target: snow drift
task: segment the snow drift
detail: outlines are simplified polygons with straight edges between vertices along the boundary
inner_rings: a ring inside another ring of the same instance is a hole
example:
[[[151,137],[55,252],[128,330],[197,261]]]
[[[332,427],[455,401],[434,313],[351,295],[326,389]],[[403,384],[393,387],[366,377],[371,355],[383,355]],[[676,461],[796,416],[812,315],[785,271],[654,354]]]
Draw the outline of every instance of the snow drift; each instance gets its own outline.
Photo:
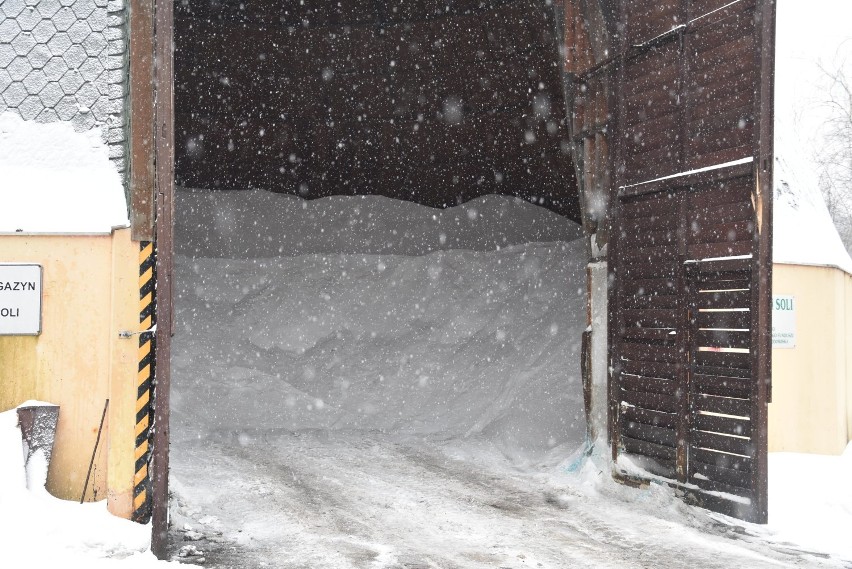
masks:
[[[177,223],[178,245],[176,303],[178,328],[173,355],[175,436],[193,437],[214,430],[324,429],[373,431],[396,436],[428,437],[433,440],[481,440],[518,459],[541,459],[553,448],[569,453],[584,440],[585,430],[579,369],[579,340],[585,324],[585,259],[582,241],[518,244],[534,238],[571,239],[579,233],[575,224],[520,200],[491,196],[443,211],[380,197],[328,198],[307,202],[288,196],[250,192],[215,193],[179,192]],[[297,256],[262,257],[286,252]]]

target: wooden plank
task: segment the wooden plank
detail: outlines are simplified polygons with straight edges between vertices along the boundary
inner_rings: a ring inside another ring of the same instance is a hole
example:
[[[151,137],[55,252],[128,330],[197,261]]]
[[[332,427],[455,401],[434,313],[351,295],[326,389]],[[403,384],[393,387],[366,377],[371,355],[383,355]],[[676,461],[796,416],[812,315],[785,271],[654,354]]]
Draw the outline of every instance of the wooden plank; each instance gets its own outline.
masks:
[[[704,51],[725,43],[731,39],[754,34],[753,14],[754,6],[754,0],[745,0],[738,2],[731,2],[731,0],[692,0],[693,15],[701,17],[691,25],[690,33],[695,37],[692,44],[696,51]]]
[[[691,460],[720,468],[732,469],[737,471],[749,473],[752,469],[752,460],[746,457],[723,453],[722,452],[698,448],[690,448],[690,455]]]
[[[750,498],[752,494],[750,488],[745,488],[740,486],[728,484],[727,483],[715,480],[708,480],[701,477],[694,476],[689,480],[700,488],[707,491],[721,493]]]
[[[717,291],[739,291],[750,290],[752,284],[750,278],[742,278],[745,275],[734,273],[719,275],[705,275],[700,278],[694,279],[695,284],[695,288],[698,293],[709,293]]]
[[[731,204],[709,204],[702,206],[697,206],[691,213],[690,220],[700,224],[718,224],[733,223],[743,221],[749,222],[753,220],[753,209],[743,201]]]
[[[738,74],[725,78],[722,82],[715,82],[707,84],[699,80],[693,80],[687,95],[690,100],[695,107],[695,113],[690,118],[702,118],[708,115],[719,107],[717,101],[723,101],[731,97],[740,102],[732,105],[736,107],[746,105],[749,97],[748,93],[751,92],[753,97],[754,84],[757,74],[755,70],[750,73]]]
[[[723,435],[701,431],[693,431],[690,435],[692,445],[702,448],[711,449],[733,454],[752,457],[754,453],[754,446],[751,439]]]
[[[674,396],[678,388],[678,384],[674,381],[665,379],[645,376],[631,375],[622,373],[620,376],[620,384],[623,389],[631,391],[651,393],[656,393]]]
[[[750,151],[750,145],[745,145],[732,148],[728,148],[715,152],[711,152],[699,155],[691,155],[687,156],[687,161],[683,167],[687,169],[699,169],[712,167],[719,164],[736,161],[751,157]]]
[[[692,469],[694,473],[699,473],[706,477],[711,481],[726,484],[747,490],[751,488],[751,477],[750,473],[737,470],[724,468],[709,464],[703,463],[695,460],[692,464]]]
[[[704,367],[719,368],[730,368],[744,370],[750,369],[751,364],[749,352],[743,352],[697,351],[695,355],[694,363],[697,370]],[[733,373],[733,369],[729,369],[729,373]]]
[[[628,452],[643,456],[656,458],[668,461],[674,462],[675,458],[675,449],[669,446],[661,445],[646,441],[642,441],[622,434],[621,441],[624,449]]]
[[[751,424],[748,420],[698,413],[694,413],[692,419],[692,424],[694,429],[704,431],[720,433],[728,435],[747,437],[751,437]]]
[[[636,156],[663,147],[670,147],[677,138],[677,127],[680,123],[680,115],[678,106],[673,106],[669,114],[646,119],[632,126],[625,129],[626,140],[625,145],[625,151]]]
[[[131,238],[136,241],[153,241],[155,217],[154,124],[154,8],[152,0],[131,0],[129,27],[129,99],[130,103],[129,168]]]
[[[717,117],[708,116],[689,125],[690,133],[687,142],[687,154],[691,160],[727,149],[748,147],[752,142],[752,134],[749,128],[753,125],[754,119],[752,113],[751,106],[740,108],[739,112],[731,113],[724,122],[720,120],[719,124],[710,124],[711,118],[715,120]]]
[[[626,198],[661,192],[671,193],[672,189],[684,189],[692,186],[723,182],[749,175],[752,168],[751,164],[746,163],[728,167],[680,175],[675,177],[652,181],[646,180],[658,178],[659,174],[643,180],[638,184],[631,186],[626,183],[619,187],[618,195]]]
[[[621,260],[625,263],[647,262],[648,263],[669,263],[676,262],[678,256],[678,252],[676,248],[669,246],[655,246],[649,247],[645,247],[634,249],[622,249],[621,254]]]
[[[694,374],[713,376],[740,378],[747,379],[752,377],[751,371],[748,367],[744,368],[738,368],[721,366],[703,365],[696,363],[692,367]]]
[[[684,355],[678,347],[646,344],[644,343],[632,343],[622,342],[618,349],[621,356],[629,360],[660,362],[679,362],[684,360]]]
[[[743,417],[749,417],[751,413],[751,405],[749,399],[743,399],[703,394],[698,393],[692,398],[696,410],[711,413]]]
[[[699,309],[724,309],[747,308],[750,306],[750,298],[751,292],[748,290],[722,290],[714,292],[699,292],[696,294],[695,307]]]
[[[746,76],[757,77],[757,71],[752,61],[736,61],[729,64],[709,69],[701,73],[694,73],[690,75],[689,80],[686,86],[687,92],[693,92],[702,90],[715,85],[733,85],[737,77]]]
[[[694,505],[702,508],[738,519],[752,523],[757,523],[753,513],[752,498],[747,500],[733,500],[727,497],[725,494],[713,493],[707,489],[685,487],[678,489],[683,500],[688,504]]]
[[[738,91],[734,85],[730,85],[724,93],[717,93],[715,97],[694,101],[695,109],[687,124],[688,132],[723,132],[724,128],[711,129],[707,127],[717,114],[729,112],[735,108],[741,118],[751,118],[747,123],[733,122],[727,123],[735,126],[741,131],[747,131],[742,133],[750,141],[752,136],[751,127],[753,122],[754,96],[753,85],[744,85]],[[715,147],[720,148],[736,145],[731,143],[731,140],[725,141],[724,145]],[[694,150],[695,153],[703,153],[699,150]],[[700,149],[700,146],[695,146],[694,149]],[[744,139],[740,139],[744,144]]]
[[[662,231],[676,231],[679,225],[679,218],[676,212],[671,211],[666,214],[650,214],[646,217],[625,218],[621,221],[620,226],[625,236],[640,235],[653,232]]]
[[[752,382],[751,378],[740,378],[724,376],[698,374],[694,374],[692,380],[693,390],[698,393],[728,397],[742,398],[745,399],[749,397],[752,390]]]
[[[625,279],[622,283],[622,287],[621,292],[625,295],[633,296],[656,295],[663,295],[672,294],[677,292],[677,280],[673,278],[658,278],[656,279]]]
[[[697,328],[736,329],[747,329],[750,327],[751,317],[750,311],[729,310],[727,311],[699,311],[696,318]]]
[[[634,465],[651,474],[670,480],[675,478],[675,465],[674,461],[658,457],[650,457],[619,447],[618,452],[628,458]],[[637,441],[634,439],[630,439],[630,446],[632,450],[637,447],[636,442],[643,443],[645,441]],[[614,472],[614,477],[619,478],[617,465]],[[627,477],[635,481],[636,475],[627,475]]]
[[[695,265],[699,273],[699,278],[703,275],[716,273],[716,274],[733,272],[750,273],[751,269],[751,259],[725,259],[696,263]]]
[[[677,414],[635,407],[622,406],[620,410],[620,414],[624,421],[632,421],[654,426],[675,429],[677,425],[678,419]]]
[[[634,125],[641,124],[648,120],[653,120],[675,112],[677,108],[677,94],[674,90],[662,89],[656,89],[630,93],[626,98],[626,107],[625,126],[628,128]]]
[[[627,185],[639,184],[665,176],[675,175],[684,169],[678,165],[677,138],[673,137],[672,144],[640,153],[626,154],[625,165],[628,171],[628,176],[625,181]]]
[[[667,229],[656,231],[646,231],[628,232],[622,229],[622,236],[625,240],[625,243],[643,243],[649,246],[670,246],[676,244],[678,237],[678,231],[675,229]]]
[[[668,328],[674,328],[680,323],[681,317],[681,311],[672,309],[649,309],[647,310],[621,310],[621,317],[622,325],[626,328],[638,326],[645,327]]]
[[[725,67],[734,64],[755,67],[754,54],[754,37],[746,30],[740,30],[740,33],[732,33],[724,43],[713,46],[708,45],[708,36],[696,38],[698,40],[693,44],[695,61],[695,75],[701,77],[705,73],[721,67]]]
[[[714,78],[720,69],[731,70],[735,69],[741,72],[745,72],[749,69],[753,69],[756,65],[753,51],[754,47],[754,40],[747,36],[736,40],[727,42],[715,48],[701,52],[695,63],[693,76],[698,77],[709,76]]]
[[[740,256],[752,254],[753,250],[753,241],[748,241],[717,243],[703,243],[693,244],[688,247],[688,259],[699,260],[735,256]]]
[[[757,231],[755,238],[755,265],[752,275],[753,279],[751,311],[755,316],[752,329],[754,334],[751,366],[755,373],[756,387],[752,410],[756,451],[752,478],[753,500],[753,518],[756,523],[766,523],[768,519],[768,427],[767,422],[768,404],[771,400],[771,383],[772,351],[771,347],[772,255],[773,177],[774,73],[775,63],[774,59],[776,2],[769,0],[760,0],[757,5],[755,19],[759,40],[755,42],[755,53],[761,72],[758,86],[757,121],[755,125],[755,142],[752,152],[756,159],[756,174],[755,203]]]
[[[752,188],[751,164],[743,164],[737,167],[733,167],[729,176],[704,183],[687,195],[688,205],[691,217],[704,208],[727,204],[735,204],[750,209],[750,192]],[[724,172],[728,169],[720,169]]]
[[[658,49],[648,51],[632,59],[625,69],[625,79],[621,96],[626,97],[638,95],[642,93],[648,93],[664,89],[676,88],[679,77],[679,66],[677,62],[677,46],[670,44]]]
[[[751,344],[751,331],[713,330],[699,330],[694,341],[696,346],[701,347],[734,348],[749,348]]]
[[[668,343],[676,341],[678,335],[676,331],[672,329],[656,328],[624,327],[621,332],[621,337],[627,340],[653,340]]]
[[[621,390],[621,401],[643,409],[673,413],[677,412],[678,408],[678,402],[676,397],[655,393],[649,393]]]
[[[615,363],[614,367],[618,367],[618,372],[627,374],[640,375],[647,377],[654,377],[664,379],[676,379],[681,371],[686,365],[682,363],[651,362],[633,361],[626,361],[622,360]]]
[[[623,307],[627,309],[676,309],[685,306],[685,298],[681,295],[648,295],[644,296],[632,296],[624,297],[622,301]]]
[[[622,431],[627,437],[655,444],[674,448],[677,443],[677,435],[676,430],[672,429],[649,425],[637,422],[626,420],[622,417]]]
[[[748,240],[752,240],[754,229],[754,223],[749,220],[745,221],[722,223],[697,223],[692,224],[688,234],[691,243],[734,242]]]
[[[665,193],[630,201],[626,201],[622,203],[621,214],[624,219],[629,219],[645,217],[663,216],[668,217],[678,215],[677,200],[674,194],[670,193]]]
[[[153,453],[152,458],[152,551],[160,559],[165,559],[168,553],[169,454],[170,436],[170,379],[171,339],[174,334],[174,291],[173,280],[174,250],[174,135],[173,2],[157,0],[154,13],[156,34],[154,40],[156,65],[154,80],[156,90],[154,131],[156,199],[157,301],[157,321],[155,363],[155,392]]]
[[[674,264],[668,266],[652,265],[641,262],[632,264],[624,263],[619,261],[613,271],[619,278],[636,279],[644,279],[668,277],[672,278],[676,278],[678,267]],[[671,306],[660,306],[656,308],[673,308],[677,306],[677,303]]]
[[[700,29],[704,26],[717,26],[720,24],[726,24],[732,20],[746,17],[751,18],[756,3],[755,0],[742,0],[738,2],[731,2],[731,0],[692,0],[693,4],[693,15],[701,18],[692,22],[694,29]]]
[[[651,39],[665,32],[678,23],[680,0],[634,0],[627,9],[628,14],[626,35],[630,44],[638,44]]]

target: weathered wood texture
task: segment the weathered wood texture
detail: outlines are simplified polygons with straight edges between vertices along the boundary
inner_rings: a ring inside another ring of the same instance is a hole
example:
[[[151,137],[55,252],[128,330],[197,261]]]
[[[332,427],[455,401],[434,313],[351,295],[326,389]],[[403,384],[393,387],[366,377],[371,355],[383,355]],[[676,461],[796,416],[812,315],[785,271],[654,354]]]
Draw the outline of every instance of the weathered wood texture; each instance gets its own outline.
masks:
[[[156,241],[156,336],[152,475],[152,551],[160,559],[166,559],[168,552],[169,456],[170,432],[170,390],[171,338],[174,333],[173,283],[174,225],[175,134],[173,44],[174,39],[173,16],[174,3],[169,0],[156,0],[155,7],[156,36],[155,41],[155,119]]]
[[[771,44],[767,24],[775,19],[773,1],[746,0],[736,3],[678,0],[659,1],[631,0],[622,3],[621,22],[626,32],[616,61],[615,182],[613,186],[610,267],[614,285],[610,297],[613,456],[630,455],[652,473],[668,477],[699,496],[704,492],[724,493],[703,503],[754,522],[766,522],[766,410],[769,381],[769,266],[771,262],[768,182],[771,130],[771,97],[767,98],[765,75],[771,72]]]
[[[713,2],[674,0],[661,4],[652,2],[643,10],[643,2],[625,2],[626,43],[619,58],[624,64],[623,78],[619,85],[621,113],[622,156],[616,166],[624,172],[621,185],[628,186],[657,178],[737,160],[754,154],[756,135],[755,127],[762,65],[760,54],[761,34],[755,23],[760,20],[758,7],[770,3],[745,0],[720,7]]]
[[[616,335],[613,348],[614,392],[617,409],[618,453],[641,458],[642,465],[654,473],[709,491],[720,492],[757,502],[757,491],[751,478],[761,425],[754,420],[753,403],[756,378],[752,371],[752,329],[757,326],[751,307],[754,248],[755,211],[751,203],[755,176],[749,173],[728,179],[672,188],[667,191],[620,198],[617,203],[620,223],[618,254],[613,261],[618,302],[615,306]],[[760,519],[751,509],[734,500],[740,517]],[[733,212],[731,220],[719,211]]]
[[[217,189],[256,187],[313,198],[336,194],[380,194],[438,207],[449,206],[488,193],[516,195],[578,220],[579,214],[553,12],[539,0],[496,0],[489,2],[381,2],[373,1],[313,2],[256,0],[240,4],[194,1],[176,5],[177,176],[179,184]]]
[[[155,222],[154,139],[154,0],[130,0],[129,71],[130,129],[129,143],[130,165],[129,181],[130,187],[130,211],[132,238],[137,241],[154,241]]]

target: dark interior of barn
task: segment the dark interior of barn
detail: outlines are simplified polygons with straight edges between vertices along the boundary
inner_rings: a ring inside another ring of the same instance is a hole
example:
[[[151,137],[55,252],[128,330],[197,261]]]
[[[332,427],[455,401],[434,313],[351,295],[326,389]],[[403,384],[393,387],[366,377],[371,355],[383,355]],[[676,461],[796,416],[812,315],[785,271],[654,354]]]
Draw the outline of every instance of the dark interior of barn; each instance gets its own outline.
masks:
[[[180,186],[222,190],[257,188],[313,199],[333,195],[381,195],[436,207],[449,207],[489,193],[517,196],[578,221],[580,217],[576,180],[572,161],[559,45],[561,34],[557,9],[544,0],[339,0],[256,0],[242,3],[213,0],[186,0],[176,4],[175,35],[176,179]]]

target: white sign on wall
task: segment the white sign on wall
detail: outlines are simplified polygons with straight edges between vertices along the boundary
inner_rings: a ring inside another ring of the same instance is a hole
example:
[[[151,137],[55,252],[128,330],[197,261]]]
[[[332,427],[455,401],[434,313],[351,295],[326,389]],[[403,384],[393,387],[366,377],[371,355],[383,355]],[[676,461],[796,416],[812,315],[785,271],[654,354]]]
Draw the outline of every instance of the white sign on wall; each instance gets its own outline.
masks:
[[[41,333],[42,292],[42,266],[35,264],[6,264],[0,263],[0,335],[37,335]]]
[[[773,296],[772,325],[772,347],[786,349],[795,348],[796,344],[796,305],[794,296]]]

